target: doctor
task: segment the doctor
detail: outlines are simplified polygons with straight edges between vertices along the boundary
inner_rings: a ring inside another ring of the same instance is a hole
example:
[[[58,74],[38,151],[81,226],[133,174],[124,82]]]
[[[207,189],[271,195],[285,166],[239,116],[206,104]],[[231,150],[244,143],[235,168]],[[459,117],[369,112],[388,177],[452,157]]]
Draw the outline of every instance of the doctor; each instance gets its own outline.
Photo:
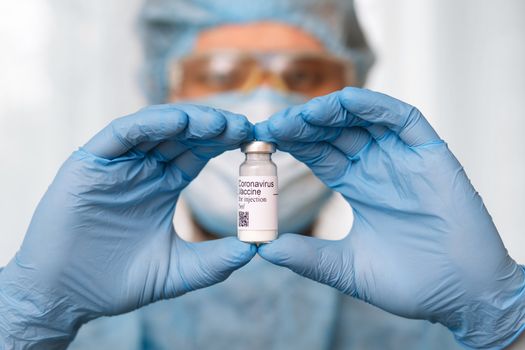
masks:
[[[146,83],[152,103],[176,102],[152,106],[114,121],[68,158],[37,208],[20,251],[0,273],[0,336],[6,348],[65,349],[83,324],[101,316],[121,314],[221,282],[258,254],[270,263],[286,267],[298,274],[290,285],[281,283],[279,292],[284,295],[287,288],[298,292],[289,299],[303,297],[301,305],[311,306],[325,323],[333,322],[335,338],[327,336],[325,342],[285,305],[275,314],[270,307],[266,311],[293,324],[274,338],[275,349],[312,340],[328,348],[352,331],[345,314],[325,314],[326,307],[338,308],[339,300],[329,295],[335,290],[364,301],[398,316],[440,323],[449,329],[459,343],[469,348],[500,349],[510,344],[522,333],[524,318],[524,271],[508,255],[485,207],[452,153],[416,108],[385,95],[353,87],[362,84],[367,65],[366,47],[352,25],[353,11],[346,1],[263,3],[223,2],[150,1],[145,8],[146,34],[156,34],[147,44],[151,75]],[[232,237],[208,240],[234,234],[228,213],[202,205],[201,190],[213,188],[212,178],[228,165],[234,170],[238,164],[229,157],[241,143],[255,139],[275,142],[279,150],[295,158],[283,158],[280,170],[292,180],[302,179],[314,195],[304,203],[311,204],[280,219],[285,232],[293,232],[257,249]],[[328,197],[329,189],[341,193],[353,210],[354,224],[348,236],[337,242],[311,237],[313,220]],[[182,190],[201,235],[198,242],[183,241],[175,231],[171,220]],[[196,309],[189,309],[173,322],[172,331],[192,336]],[[265,282],[271,271],[283,271],[283,282],[292,274],[257,259],[252,264]],[[155,338],[145,332],[134,346],[158,349]],[[267,115],[248,114],[241,106],[272,106]],[[156,332],[151,310],[138,320],[152,334]],[[336,289],[317,289],[299,275],[321,282]],[[200,298],[204,306],[210,298],[204,293]],[[262,309],[253,319],[265,319]],[[416,337],[408,346],[421,346]],[[236,286],[252,281],[242,277]],[[255,343],[258,348],[268,347],[264,342]],[[224,283],[226,290],[240,290]]]

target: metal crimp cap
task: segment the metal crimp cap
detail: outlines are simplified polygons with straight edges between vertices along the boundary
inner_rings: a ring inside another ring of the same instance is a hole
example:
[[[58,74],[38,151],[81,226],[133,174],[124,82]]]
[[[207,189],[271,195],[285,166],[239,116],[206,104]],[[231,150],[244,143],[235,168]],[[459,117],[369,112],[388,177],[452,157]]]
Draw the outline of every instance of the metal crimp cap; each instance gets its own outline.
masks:
[[[241,145],[241,151],[244,153],[275,153],[276,149],[276,147],[274,143],[267,142],[261,141],[253,141],[251,142],[245,143]]]

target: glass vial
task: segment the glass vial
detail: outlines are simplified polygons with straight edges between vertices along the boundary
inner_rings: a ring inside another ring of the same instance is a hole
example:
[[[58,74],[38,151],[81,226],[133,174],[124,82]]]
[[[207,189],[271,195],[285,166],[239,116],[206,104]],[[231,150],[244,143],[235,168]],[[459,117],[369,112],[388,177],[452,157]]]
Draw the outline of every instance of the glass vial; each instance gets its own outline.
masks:
[[[259,141],[254,141],[242,145],[241,150],[245,155],[245,161],[239,166],[238,191],[238,206],[237,215],[238,237],[241,241],[253,243],[262,243],[269,242],[276,239],[278,234],[277,220],[278,206],[278,191],[277,168],[271,159],[271,154],[275,152],[275,144]]]

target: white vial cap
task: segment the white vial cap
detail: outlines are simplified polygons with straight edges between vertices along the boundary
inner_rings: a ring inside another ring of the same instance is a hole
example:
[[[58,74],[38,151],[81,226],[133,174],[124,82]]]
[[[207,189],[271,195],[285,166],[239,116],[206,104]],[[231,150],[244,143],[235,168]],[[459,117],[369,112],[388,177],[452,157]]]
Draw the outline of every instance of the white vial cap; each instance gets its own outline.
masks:
[[[262,141],[253,141],[251,142],[245,143],[241,145],[241,151],[244,153],[275,153],[276,149],[275,143],[271,143]]]

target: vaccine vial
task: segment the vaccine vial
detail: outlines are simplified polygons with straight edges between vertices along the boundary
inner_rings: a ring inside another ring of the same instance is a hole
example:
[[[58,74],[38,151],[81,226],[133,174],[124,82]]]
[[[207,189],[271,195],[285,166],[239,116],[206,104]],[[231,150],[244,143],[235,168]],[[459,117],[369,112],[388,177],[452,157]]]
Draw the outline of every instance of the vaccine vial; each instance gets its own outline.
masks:
[[[278,189],[277,168],[271,157],[272,153],[275,153],[275,144],[259,141],[254,141],[241,145],[241,150],[245,155],[245,161],[239,166],[238,191],[238,206],[237,215],[238,237],[241,241],[253,243],[265,243],[276,239],[278,234],[277,220],[278,198]]]

